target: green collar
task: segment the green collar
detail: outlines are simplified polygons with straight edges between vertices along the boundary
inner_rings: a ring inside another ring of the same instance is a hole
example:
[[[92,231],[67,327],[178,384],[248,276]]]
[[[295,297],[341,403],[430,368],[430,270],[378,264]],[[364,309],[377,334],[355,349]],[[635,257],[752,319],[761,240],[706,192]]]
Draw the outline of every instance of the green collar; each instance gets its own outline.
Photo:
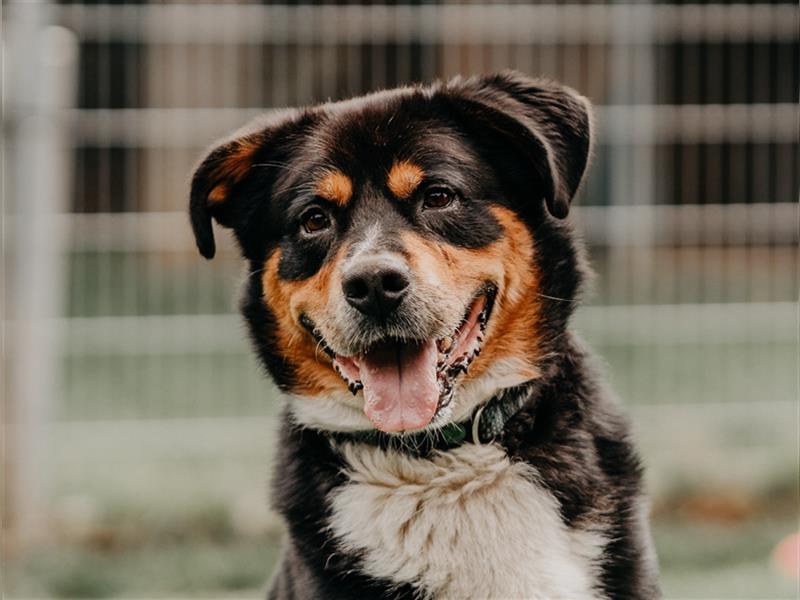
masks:
[[[439,429],[408,434],[388,434],[375,430],[351,432],[332,432],[328,434],[333,441],[339,443],[352,442],[374,445],[387,449],[394,449],[418,456],[425,456],[435,451],[449,450],[467,443],[481,444],[490,442],[500,437],[507,423],[525,404],[531,397],[533,381],[519,386],[504,390],[476,409],[466,421],[452,422]]]

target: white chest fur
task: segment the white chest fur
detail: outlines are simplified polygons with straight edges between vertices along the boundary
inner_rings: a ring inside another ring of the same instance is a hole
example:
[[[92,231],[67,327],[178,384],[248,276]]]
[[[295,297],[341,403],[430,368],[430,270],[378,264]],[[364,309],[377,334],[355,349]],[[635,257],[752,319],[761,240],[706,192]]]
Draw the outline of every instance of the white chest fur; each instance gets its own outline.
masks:
[[[364,569],[372,576],[417,586],[424,595],[437,598],[484,598],[567,599],[598,598],[598,592],[592,588],[597,570],[596,563],[605,541],[598,533],[569,529],[561,520],[555,498],[536,482],[536,471],[528,465],[511,461],[499,445],[466,445],[428,459],[418,459],[368,446],[347,444],[341,448],[348,463],[349,483],[338,489],[333,499],[332,531],[344,548],[362,553]]]

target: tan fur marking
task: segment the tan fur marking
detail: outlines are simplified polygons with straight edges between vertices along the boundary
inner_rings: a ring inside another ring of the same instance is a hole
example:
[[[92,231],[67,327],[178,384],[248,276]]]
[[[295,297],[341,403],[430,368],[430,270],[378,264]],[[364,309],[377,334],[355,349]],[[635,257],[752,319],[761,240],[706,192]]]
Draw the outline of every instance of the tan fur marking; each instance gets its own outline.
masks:
[[[406,160],[402,160],[394,163],[388,175],[387,184],[391,192],[399,199],[408,199],[416,190],[424,178],[424,171],[418,166]]]
[[[258,142],[247,138],[243,138],[234,143],[229,153],[214,171],[210,177],[218,183],[210,191],[207,198],[210,203],[220,203],[226,200],[233,186],[244,178],[252,166],[254,155],[259,148]]]
[[[340,206],[344,206],[351,200],[353,189],[351,178],[339,171],[329,171],[325,175],[316,185],[316,193],[321,197]]]
[[[540,336],[541,303],[539,293],[539,277],[534,259],[534,243],[527,228],[511,210],[495,207],[491,211],[506,231],[500,239],[487,247],[479,249],[465,249],[446,244],[437,243],[410,233],[403,235],[404,245],[410,256],[413,270],[429,280],[431,287],[452,290],[460,296],[457,300],[464,304],[462,313],[471,299],[470,295],[486,280],[498,282],[499,290],[480,357],[474,361],[462,381],[467,382],[479,377],[501,360],[512,359],[531,366],[521,376],[531,378],[538,376],[535,365],[540,354],[541,342]]]
[[[208,197],[208,201],[212,203],[217,203],[224,202],[228,195],[229,191],[227,185],[223,183],[216,186],[209,192]]]
[[[331,260],[326,262],[316,274],[302,281],[283,281],[277,275],[281,252],[277,249],[266,261],[262,278],[264,301],[275,316],[276,322],[275,334],[279,351],[285,360],[295,369],[298,383],[292,393],[313,396],[342,391],[347,386],[332,367],[330,359],[298,322],[301,313],[307,313],[313,318],[326,313],[331,291],[340,285],[339,265],[346,248],[342,248]]]
[[[225,162],[225,166],[229,177],[235,181],[240,181],[247,173],[252,166],[252,162],[253,156],[258,148],[258,144],[246,139],[240,141],[235,150]]]

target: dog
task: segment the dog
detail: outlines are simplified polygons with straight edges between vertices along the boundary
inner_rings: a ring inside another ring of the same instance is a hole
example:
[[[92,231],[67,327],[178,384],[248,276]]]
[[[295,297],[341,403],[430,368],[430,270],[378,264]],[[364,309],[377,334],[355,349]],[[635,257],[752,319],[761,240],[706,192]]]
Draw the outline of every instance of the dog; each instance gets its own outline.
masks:
[[[216,253],[212,221],[231,229],[249,268],[241,306],[257,355],[286,397],[273,490],[273,504],[285,520],[289,536],[268,598],[564,598],[658,598],[657,561],[650,535],[640,462],[630,440],[628,426],[586,347],[568,325],[588,273],[582,247],[565,218],[590,161],[593,118],[588,100],[556,82],[505,73],[381,91],[358,98],[268,114],[211,147],[192,176],[189,213],[200,254],[209,259]]]

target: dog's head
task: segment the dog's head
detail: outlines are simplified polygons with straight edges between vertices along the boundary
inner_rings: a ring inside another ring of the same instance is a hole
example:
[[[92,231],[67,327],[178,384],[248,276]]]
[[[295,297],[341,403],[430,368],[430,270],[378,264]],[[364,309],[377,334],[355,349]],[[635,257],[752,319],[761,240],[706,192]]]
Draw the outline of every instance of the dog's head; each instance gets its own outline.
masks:
[[[389,433],[435,427],[463,417],[498,390],[534,379],[564,328],[579,284],[578,262],[567,228],[561,224],[584,174],[590,150],[590,108],[584,97],[554,83],[507,74],[382,92],[352,100],[281,113],[256,122],[214,147],[195,171],[191,192],[191,219],[200,253],[210,259],[215,253],[212,219],[233,230],[251,271],[242,307],[258,350],[278,385],[290,394],[297,419],[314,426],[344,430],[375,428]]]

